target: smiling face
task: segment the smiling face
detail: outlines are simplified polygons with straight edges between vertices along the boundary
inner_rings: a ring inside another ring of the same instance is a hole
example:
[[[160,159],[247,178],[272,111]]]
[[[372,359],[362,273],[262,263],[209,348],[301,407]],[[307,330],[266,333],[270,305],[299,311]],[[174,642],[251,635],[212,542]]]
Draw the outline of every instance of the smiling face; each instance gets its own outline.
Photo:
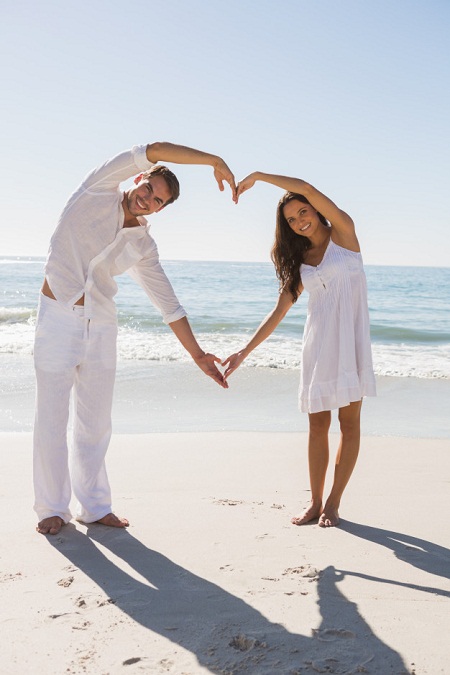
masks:
[[[317,232],[317,228],[322,225],[317,212],[310,204],[303,203],[296,199],[292,199],[283,206],[283,215],[291,229],[294,233],[309,238]]]
[[[157,212],[162,209],[172,196],[166,180],[160,174],[146,178],[138,177],[137,185],[126,192],[126,199],[128,211],[133,216],[145,216]]]

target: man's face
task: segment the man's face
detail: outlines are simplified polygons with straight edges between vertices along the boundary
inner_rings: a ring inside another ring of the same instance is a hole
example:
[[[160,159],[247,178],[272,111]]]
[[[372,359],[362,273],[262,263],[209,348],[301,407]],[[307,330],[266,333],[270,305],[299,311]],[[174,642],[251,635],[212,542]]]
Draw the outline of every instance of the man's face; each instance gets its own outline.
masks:
[[[170,191],[165,179],[161,176],[156,175],[145,179],[140,179],[136,186],[132,188],[126,193],[128,211],[134,216],[146,216],[161,210],[171,197]]]

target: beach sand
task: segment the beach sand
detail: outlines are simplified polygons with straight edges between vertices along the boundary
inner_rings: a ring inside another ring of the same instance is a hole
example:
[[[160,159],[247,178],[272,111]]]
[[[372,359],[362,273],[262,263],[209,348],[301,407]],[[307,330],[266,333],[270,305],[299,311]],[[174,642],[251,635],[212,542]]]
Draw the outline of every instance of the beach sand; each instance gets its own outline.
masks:
[[[113,405],[113,433],[127,434],[163,432],[232,431],[306,432],[308,428],[308,415],[299,413],[297,399],[299,380],[299,370],[287,369],[241,367],[230,379],[230,388],[225,390],[217,386],[192,363],[138,361],[119,361]],[[450,416],[442,402],[450,400],[450,379],[444,378],[389,377],[377,377],[377,397],[364,399],[362,415],[363,434],[450,439]],[[34,417],[35,381],[32,358],[25,355],[0,354],[0,432],[15,432],[32,431]],[[336,412],[332,422],[332,430],[338,431]]]
[[[128,530],[111,530],[100,525],[68,524],[56,537],[37,535],[32,508],[30,433],[0,433],[2,488],[2,539],[0,585],[2,616],[1,674],[65,674],[166,673],[192,675],[199,673],[242,674],[354,673],[435,675],[450,672],[449,654],[450,536],[448,524],[450,463],[449,440],[364,436],[359,462],[343,499],[341,527],[325,530],[314,524],[296,528],[288,521],[309,499],[305,433],[220,432],[114,435],[107,459],[116,512],[131,519]]]

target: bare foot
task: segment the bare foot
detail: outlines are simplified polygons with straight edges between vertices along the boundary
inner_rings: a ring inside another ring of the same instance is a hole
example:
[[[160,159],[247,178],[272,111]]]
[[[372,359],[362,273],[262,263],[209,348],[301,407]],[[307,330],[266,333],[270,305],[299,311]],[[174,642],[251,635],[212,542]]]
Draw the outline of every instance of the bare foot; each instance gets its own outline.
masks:
[[[315,519],[319,518],[322,511],[322,503],[316,504],[312,502],[309,507],[304,510],[299,516],[293,516],[291,519],[291,523],[295,525],[302,525],[307,523]]]
[[[331,508],[325,508],[320,517],[318,523],[320,527],[333,527],[339,525],[339,514],[337,509]]]
[[[61,529],[66,523],[58,516],[53,516],[44,519],[39,522],[36,528],[36,531],[43,534],[48,534],[53,535],[58,534]]]
[[[123,528],[129,526],[129,521],[124,518],[118,518],[114,513],[110,513],[95,522],[112,527]]]

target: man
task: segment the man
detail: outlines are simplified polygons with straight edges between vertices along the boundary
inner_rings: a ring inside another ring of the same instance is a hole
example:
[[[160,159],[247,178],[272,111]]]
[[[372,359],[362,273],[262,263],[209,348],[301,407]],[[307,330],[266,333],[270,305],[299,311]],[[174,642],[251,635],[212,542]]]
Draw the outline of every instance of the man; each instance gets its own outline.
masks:
[[[237,201],[234,175],[220,157],[182,146],[157,142],[121,153],[90,173],[67,202],[51,240],[37,318],[34,355],[37,384],[36,413],[34,435],[34,469],[35,509],[39,520],[37,532],[55,535],[72,517],[69,507],[72,490],[78,501],[76,519],[87,523],[96,522],[115,527],[126,527],[130,523],[112,513],[111,494],[104,461],[111,435],[111,414],[116,362],[117,321],[114,299],[117,287],[113,277],[127,270],[141,285],[181,343],[199,367],[225,389],[227,384],[215,363],[221,360],[203,351],[195,339],[186,316],[159,262],[156,244],[147,229],[145,216],[156,213],[179,197],[179,185],[175,175],[166,167],[155,164],[159,161],[212,166],[220,190],[224,189],[224,180],[230,185],[233,200]],[[74,392],[74,428],[70,472],[68,459],[67,434],[71,388]],[[123,193],[119,187],[120,183],[134,176],[135,186]]]

